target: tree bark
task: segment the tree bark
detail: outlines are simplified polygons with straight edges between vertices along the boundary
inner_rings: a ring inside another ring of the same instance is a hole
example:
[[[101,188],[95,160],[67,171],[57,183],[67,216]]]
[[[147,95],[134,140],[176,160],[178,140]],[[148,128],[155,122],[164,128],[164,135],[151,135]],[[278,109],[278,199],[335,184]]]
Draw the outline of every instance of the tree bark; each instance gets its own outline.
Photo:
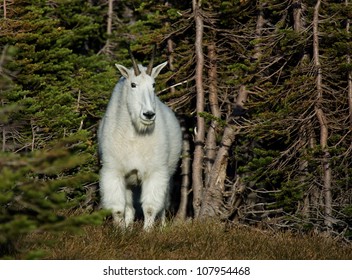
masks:
[[[5,152],[6,146],[6,129],[4,125],[2,128],[2,152]]]
[[[113,10],[113,1],[115,0],[109,0],[108,3],[108,12],[107,29],[107,34],[109,37],[112,33],[112,26]]]
[[[107,28],[107,34],[108,38],[106,44],[106,53],[110,53],[111,51],[110,36],[111,38],[112,32],[112,28],[113,10],[113,1],[115,0],[108,0],[108,11]]]
[[[213,41],[209,44],[208,49],[208,56],[210,64],[208,73],[209,83],[209,103],[212,115],[219,120],[221,117],[218,100],[217,70],[216,51],[215,38],[213,38]],[[216,155],[217,146],[216,143],[216,130],[218,125],[218,121],[212,120],[208,129],[207,134],[205,146],[206,152],[206,161],[205,180],[206,184],[208,183],[212,166]]]
[[[3,18],[6,19],[7,17],[7,4],[6,0],[4,0],[3,3]]]
[[[299,135],[300,147],[302,147],[300,151],[299,164],[299,181],[303,186],[307,181],[309,163],[307,159],[307,151],[304,147],[308,146],[312,150],[315,146],[315,141],[311,140],[314,135],[314,133],[310,119],[306,123],[302,121],[299,131]],[[296,0],[292,5],[293,7],[294,31],[299,34],[304,31],[305,25],[305,21],[303,15],[303,4],[301,0]],[[311,199],[317,197],[313,192],[317,194],[318,188],[309,188],[305,194],[303,199],[302,206],[300,210],[303,218],[309,220],[311,216],[311,210],[312,203]],[[311,60],[308,53],[305,52],[300,61],[300,67],[304,72],[304,67],[309,64]],[[317,204],[313,202],[313,206]]]
[[[182,130],[183,134],[182,151],[182,155],[181,174],[182,177],[180,193],[180,202],[178,211],[176,217],[177,220],[181,220],[181,221],[185,220],[185,219],[187,215],[187,210],[188,198],[190,183],[190,169],[191,165],[190,146],[190,136],[185,125],[181,123]]]
[[[258,14],[256,26],[256,31],[255,33],[257,38],[261,38],[262,33],[264,25],[265,22],[263,9],[262,4],[261,5],[258,10]],[[262,48],[261,43],[257,43],[254,47],[254,53],[252,57],[252,59],[257,60],[261,58],[262,56]]]
[[[222,212],[222,205],[223,197],[224,183],[226,176],[226,172],[228,161],[229,150],[233,143],[236,135],[241,128],[236,125],[230,120],[224,131],[220,147],[217,153],[210,175],[209,182],[206,186],[200,212],[200,218],[220,216]],[[241,86],[236,101],[236,106],[243,107],[246,101],[248,96],[248,92],[245,87],[246,86]]]
[[[31,123],[32,138],[31,145],[31,151],[34,151],[35,147],[36,135],[36,128],[33,121],[32,119],[30,123]]]
[[[195,146],[193,162],[192,167],[192,179],[193,201],[194,214],[196,218],[198,217],[201,204],[202,195],[203,187],[203,165],[204,151],[205,125],[204,118],[199,115],[204,111],[204,97],[203,78],[204,58],[202,46],[203,44],[203,28],[204,30],[203,20],[201,12],[201,0],[192,0],[193,8],[196,32],[195,46],[196,64],[196,75],[195,79],[196,83],[196,100],[197,126],[195,132]]]
[[[200,213],[200,218],[219,216],[221,216],[223,211],[223,198],[224,184],[226,177],[226,171],[228,164],[228,160],[229,150],[233,143],[236,135],[241,128],[232,123],[231,119],[223,132],[222,140],[213,165],[209,174],[209,179],[207,180],[202,202]],[[257,38],[261,38],[262,33],[265,21],[262,4],[258,9],[258,14],[255,33]],[[235,107],[239,108],[243,108],[248,96],[248,92],[245,85],[241,85],[238,95],[236,99]],[[259,60],[262,56],[262,50],[261,45],[259,42],[254,48],[254,52],[252,56],[252,60]]]
[[[108,37],[104,46],[98,53],[98,54],[102,53],[111,54],[111,43],[110,38],[112,34],[112,30],[113,12],[113,4],[114,0],[108,0],[108,4],[107,21],[107,30],[106,28],[107,37]]]
[[[293,8],[294,28],[295,32],[297,32],[299,32],[298,33],[302,31],[304,23],[303,24],[302,17],[302,1],[300,0],[297,0],[292,3]]]
[[[328,149],[328,123],[327,118],[322,108],[323,104],[323,94],[322,73],[319,55],[319,11],[321,2],[322,1],[318,0],[316,4],[314,9],[313,22],[313,53],[314,63],[317,75],[316,78],[316,85],[317,95],[315,107],[315,113],[320,125],[320,144],[323,154],[322,162],[323,176],[323,185],[324,207],[324,222],[328,229],[332,229],[332,203],[331,186],[331,182],[332,178],[330,165],[329,163],[330,159],[330,155]]]
[[[169,69],[173,72],[175,69],[173,62],[174,60],[174,49],[173,45],[174,45],[173,41],[170,37],[167,41],[168,59],[168,63]],[[170,90],[171,93],[174,94],[176,92],[175,87],[171,87]],[[165,23],[168,25],[169,25],[169,23]]]
[[[348,96],[349,114],[349,125],[352,130],[352,71],[348,71]],[[347,19],[346,30],[346,31],[349,35],[350,31],[350,19]],[[350,64],[351,62],[351,57],[348,53],[347,55],[347,63]],[[349,0],[345,0],[345,2],[346,8],[349,4]]]

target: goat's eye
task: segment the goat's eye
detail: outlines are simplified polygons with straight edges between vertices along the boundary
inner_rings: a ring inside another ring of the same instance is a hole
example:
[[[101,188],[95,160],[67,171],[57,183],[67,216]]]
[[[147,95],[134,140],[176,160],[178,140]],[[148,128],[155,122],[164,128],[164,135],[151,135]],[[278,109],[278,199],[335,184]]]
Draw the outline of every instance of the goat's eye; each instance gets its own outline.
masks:
[[[136,88],[137,85],[135,83],[131,83],[131,87],[134,88]]]
[[[153,88],[155,88],[155,83],[152,84]]]

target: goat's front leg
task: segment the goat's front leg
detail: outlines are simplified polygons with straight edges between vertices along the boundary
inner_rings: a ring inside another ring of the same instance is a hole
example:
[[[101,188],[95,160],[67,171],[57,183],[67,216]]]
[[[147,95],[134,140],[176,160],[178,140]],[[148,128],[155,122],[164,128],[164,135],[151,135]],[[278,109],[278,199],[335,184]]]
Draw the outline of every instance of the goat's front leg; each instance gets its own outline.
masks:
[[[143,183],[142,187],[141,202],[144,215],[144,230],[150,230],[155,222],[156,215],[160,215],[165,223],[165,202],[167,197],[168,185],[169,180],[167,171],[159,171],[151,174]]]
[[[124,177],[116,171],[116,168],[111,168],[107,166],[103,166],[100,172],[100,191],[102,200],[102,204],[103,208],[107,209],[112,211],[113,220],[116,225],[124,229],[126,227],[125,220],[126,196],[126,189]]]
[[[133,206],[133,193],[131,188],[127,186],[126,191],[126,198],[125,217],[125,226],[128,227],[133,223],[135,216],[135,210]]]

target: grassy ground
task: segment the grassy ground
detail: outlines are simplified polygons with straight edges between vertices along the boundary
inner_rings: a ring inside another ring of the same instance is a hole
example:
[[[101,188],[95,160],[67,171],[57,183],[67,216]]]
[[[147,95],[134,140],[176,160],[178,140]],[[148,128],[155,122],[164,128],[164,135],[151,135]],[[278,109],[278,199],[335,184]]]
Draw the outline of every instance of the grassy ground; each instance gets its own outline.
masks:
[[[109,222],[102,226],[88,226],[83,228],[80,234],[59,233],[55,234],[42,233],[33,234],[17,242],[16,247],[21,248],[21,252],[14,257],[20,259],[28,257],[28,252],[40,252],[45,253],[39,258],[50,259],[244,259],[248,260],[263,259],[352,259],[352,246],[344,245],[320,236],[309,236],[295,235],[288,233],[275,233],[237,226],[230,227],[215,222],[197,223],[171,224],[162,229],[157,228],[150,232],[143,232],[141,224],[136,224],[134,228],[124,233],[115,229]]]

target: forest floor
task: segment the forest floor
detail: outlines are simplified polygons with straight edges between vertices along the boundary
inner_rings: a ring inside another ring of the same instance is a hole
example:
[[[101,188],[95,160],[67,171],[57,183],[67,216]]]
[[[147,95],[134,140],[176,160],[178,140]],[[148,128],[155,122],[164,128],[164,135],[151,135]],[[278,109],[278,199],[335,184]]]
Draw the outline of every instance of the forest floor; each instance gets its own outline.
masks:
[[[346,245],[323,236],[294,234],[289,232],[280,232],[266,231],[237,225],[231,226],[215,222],[189,222],[168,224],[165,228],[156,228],[150,232],[143,232],[141,223],[136,223],[132,229],[122,232],[114,228],[111,222],[107,222],[102,226],[84,226],[79,234],[63,232],[59,233],[34,233],[20,239],[16,245],[16,249],[21,248],[20,252],[13,256],[16,259],[36,258],[45,259],[66,259],[75,260],[79,259],[90,260],[115,259],[210,259],[269,260],[284,260],[343,259],[352,260],[352,245]]]

